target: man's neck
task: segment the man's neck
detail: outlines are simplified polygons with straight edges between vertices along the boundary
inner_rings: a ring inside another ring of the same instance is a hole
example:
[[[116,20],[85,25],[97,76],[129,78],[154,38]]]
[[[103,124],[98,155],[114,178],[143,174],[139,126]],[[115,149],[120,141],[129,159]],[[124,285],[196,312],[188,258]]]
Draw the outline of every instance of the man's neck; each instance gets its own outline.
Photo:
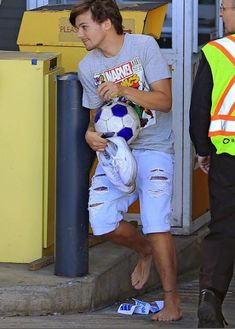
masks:
[[[100,49],[105,57],[113,57],[117,55],[120,51],[123,45],[124,41],[124,34],[120,35],[116,35],[118,34],[114,35],[116,36],[110,35],[110,37],[106,39],[104,44],[103,44],[101,49]]]

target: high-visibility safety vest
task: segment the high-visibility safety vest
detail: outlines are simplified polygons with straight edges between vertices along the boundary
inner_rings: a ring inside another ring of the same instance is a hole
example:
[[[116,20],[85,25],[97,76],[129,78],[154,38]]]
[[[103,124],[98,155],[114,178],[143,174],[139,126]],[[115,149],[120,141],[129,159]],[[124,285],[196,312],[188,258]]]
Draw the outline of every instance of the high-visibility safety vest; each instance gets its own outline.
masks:
[[[208,136],[211,138],[211,142],[215,145],[218,154],[227,153],[235,156],[235,34],[210,42],[201,49],[205,55],[210,66],[213,78],[212,103],[210,114],[211,114],[211,119]]]

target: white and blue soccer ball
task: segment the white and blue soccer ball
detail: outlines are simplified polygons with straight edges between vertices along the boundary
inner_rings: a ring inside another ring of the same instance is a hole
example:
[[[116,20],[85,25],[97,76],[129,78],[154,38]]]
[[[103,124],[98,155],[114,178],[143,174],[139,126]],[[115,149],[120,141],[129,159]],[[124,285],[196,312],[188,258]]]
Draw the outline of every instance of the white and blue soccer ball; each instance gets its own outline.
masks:
[[[132,143],[138,135],[140,130],[140,120],[138,115],[134,109],[130,105],[120,101],[115,101],[117,102],[112,102],[105,104],[97,111],[94,122],[95,130],[109,137],[114,136],[119,136],[124,138],[128,144]]]

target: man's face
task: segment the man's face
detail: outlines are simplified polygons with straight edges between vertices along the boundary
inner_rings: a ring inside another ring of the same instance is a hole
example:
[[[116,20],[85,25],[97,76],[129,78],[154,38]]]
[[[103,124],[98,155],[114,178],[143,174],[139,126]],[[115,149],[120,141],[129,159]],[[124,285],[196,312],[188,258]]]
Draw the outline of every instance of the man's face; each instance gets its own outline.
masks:
[[[88,11],[76,17],[75,24],[76,24],[77,32],[78,37],[79,37],[88,51],[96,48],[100,48],[101,44],[105,37],[105,32],[104,23],[98,23],[92,20],[91,13],[92,12]]]
[[[220,16],[222,17],[224,24],[226,33],[235,33],[235,0],[223,0],[221,5]]]

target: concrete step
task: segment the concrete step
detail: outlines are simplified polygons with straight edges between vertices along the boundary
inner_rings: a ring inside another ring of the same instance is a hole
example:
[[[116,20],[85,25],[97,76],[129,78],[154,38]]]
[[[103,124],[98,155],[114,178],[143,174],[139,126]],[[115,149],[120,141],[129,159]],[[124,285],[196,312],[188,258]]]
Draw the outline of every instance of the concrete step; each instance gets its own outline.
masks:
[[[115,245],[109,242],[104,242],[89,249],[89,274],[83,277],[71,278],[60,277],[54,275],[54,265],[50,265],[37,271],[28,271],[28,264],[12,264],[0,263],[0,315],[42,315],[58,313],[62,314],[92,311],[111,304],[122,299],[139,295],[149,291],[154,287],[160,287],[160,283],[159,278],[154,269],[152,268],[148,282],[141,291],[137,291],[131,287],[130,277],[137,260],[136,254],[132,251],[126,248]],[[200,247],[201,241],[207,231],[201,228],[198,232],[190,236],[175,236],[177,250],[178,266],[178,274],[185,273],[193,269],[198,268],[200,260]]]

